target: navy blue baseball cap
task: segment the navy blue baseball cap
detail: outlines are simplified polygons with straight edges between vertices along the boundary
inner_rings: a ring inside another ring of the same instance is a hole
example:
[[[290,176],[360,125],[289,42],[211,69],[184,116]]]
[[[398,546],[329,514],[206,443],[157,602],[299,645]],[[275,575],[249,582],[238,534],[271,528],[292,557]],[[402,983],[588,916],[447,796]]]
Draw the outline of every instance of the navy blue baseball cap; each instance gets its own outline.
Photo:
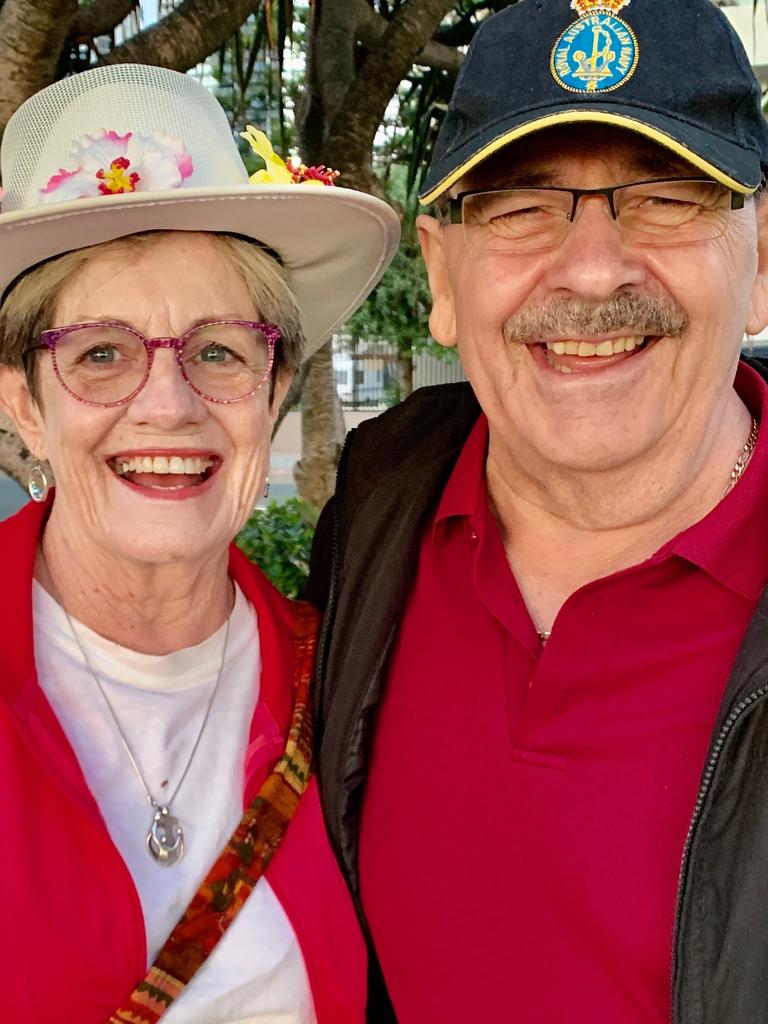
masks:
[[[705,174],[737,192],[750,195],[759,186],[768,163],[768,129],[761,105],[761,89],[739,38],[713,0],[521,0],[485,20],[476,33],[461,68],[419,200],[425,205],[436,200],[466,173],[500,149],[535,132],[562,124],[599,123],[629,130],[671,151]]]

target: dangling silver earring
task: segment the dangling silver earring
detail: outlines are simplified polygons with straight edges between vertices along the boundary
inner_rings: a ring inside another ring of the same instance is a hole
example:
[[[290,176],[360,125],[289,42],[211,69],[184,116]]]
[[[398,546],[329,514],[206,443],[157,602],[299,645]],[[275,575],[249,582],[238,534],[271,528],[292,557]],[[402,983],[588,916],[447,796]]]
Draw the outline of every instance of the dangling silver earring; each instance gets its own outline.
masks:
[[[269,497],[270,487],[269,475],[266,476],[263,493],[263,498],[265,499]]]
[[[33,464],[29,472],[27,487],[29,494],[33,501],[40,503],[45,502],[50,491],[51,483],[40,461],[34,460]]]

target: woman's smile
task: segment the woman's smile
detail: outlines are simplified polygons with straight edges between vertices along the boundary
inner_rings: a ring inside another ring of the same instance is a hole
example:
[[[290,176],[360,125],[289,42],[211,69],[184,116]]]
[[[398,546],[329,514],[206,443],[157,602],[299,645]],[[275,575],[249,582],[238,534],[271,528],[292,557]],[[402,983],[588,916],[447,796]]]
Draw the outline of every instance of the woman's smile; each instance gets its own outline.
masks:
[[[151,499],[187,500],[207,493],[223,463],[223,457],[212,450],[184,448],[163,449],[140,449],[123,451],[107,458],[106,462],[111,472],[123,484]]]

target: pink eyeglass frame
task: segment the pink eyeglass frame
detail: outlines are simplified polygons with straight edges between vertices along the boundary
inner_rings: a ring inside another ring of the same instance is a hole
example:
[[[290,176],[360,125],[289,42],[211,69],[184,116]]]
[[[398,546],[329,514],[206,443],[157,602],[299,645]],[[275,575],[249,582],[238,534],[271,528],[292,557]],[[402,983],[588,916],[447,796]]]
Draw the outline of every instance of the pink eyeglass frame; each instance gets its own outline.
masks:
[[[97,322],[87,322],[41,331],[39,348],[44,348],[50,352],[55,375],[66,392],[77,401],[93,407],[106,408],[124,405],[134,399],[146,384],[152,368],[155,351],[159,348],[171,348],[175,350],[177,364],[186,384],[202,399],[217,404],[233,404],[251,397],[258,392],[269,378],[274,364],[275,345],[282,337],[281,329],[272,323],[244,320],[226,319],[204,322],[196,325],[179,337],[168,337],[148,338],[136,329],[121,323],[103,321]],[[91,327],[112,327],[131,333],[143,343],[147,353],[147,366],[145,375],[139,384],[127,397],[111,402],[97,402],[84,399],[71,390],[61,375],[56,356],[56,346],[62,338],[76,330]],[[185,371],[182,356],[183,347],[189,336],[203,328],[221,325],[241,326],[261,331],[267,341],[269,352],[268,362],[263,376],[256,387],[244,395],[233,399],[215,398],[204,393],[190,381]]]

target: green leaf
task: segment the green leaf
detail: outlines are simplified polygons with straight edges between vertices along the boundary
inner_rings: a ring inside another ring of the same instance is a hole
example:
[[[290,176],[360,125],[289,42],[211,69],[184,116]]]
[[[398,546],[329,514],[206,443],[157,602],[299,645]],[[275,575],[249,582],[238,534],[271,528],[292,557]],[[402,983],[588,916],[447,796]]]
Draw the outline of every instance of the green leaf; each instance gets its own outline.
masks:
[[[265,510],[255,510],[236,539],[236,544],[249,560],[258,565],[269,579],[285,596],[293,598],[298,596],[308,575],[312,539],[319,511],[295,497],[280,503],[271,501]]]

